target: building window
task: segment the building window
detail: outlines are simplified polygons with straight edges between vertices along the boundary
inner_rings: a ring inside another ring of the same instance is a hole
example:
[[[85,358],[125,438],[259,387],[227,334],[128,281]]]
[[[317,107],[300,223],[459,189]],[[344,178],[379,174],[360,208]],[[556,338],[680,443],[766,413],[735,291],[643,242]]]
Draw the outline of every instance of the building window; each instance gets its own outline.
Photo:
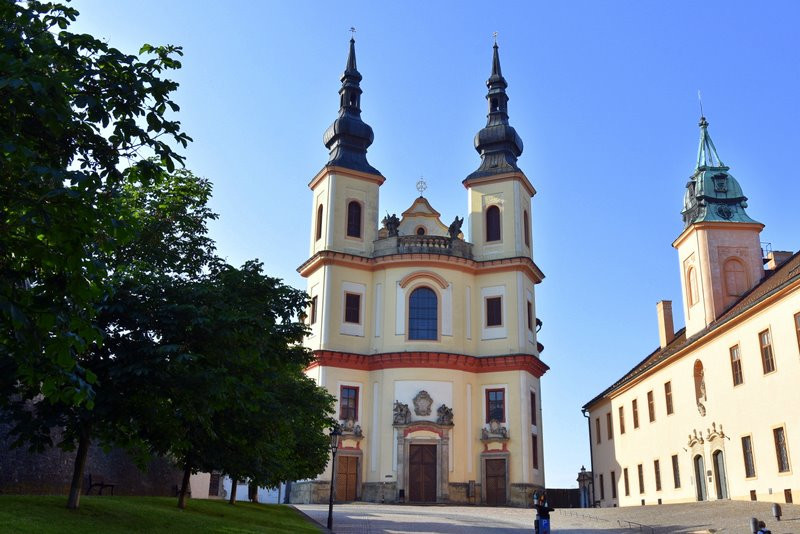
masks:
[[[624,434],[625,432],[624,408],[625,407],[621,406],[620,406],[618,410],[619,412],[619,422],[620,434]]]
[[[798,344],[798,348],[800,351],[800,313],[798,313],[794,315],[794,322],[796,333],[797,340]]]
[[[310,311],[309,315],[310,323],[308,324],[315,324],[317,320],[317,306],[318,298],[317,296],[313,296],[310,303]]]
[[[654,423],[655,419],[655,409],[653,392],[652,390],[647,392],[648,407],[649,421]]]
[[[632,402],[632,409],[633,421],[634,429],[639,428],[638,407],[638,403],[636,398]]]
[[[784,427],[774,428],[773,431],[778,467],[778,471],[782,473],[790,470],[789,462],[786,444]]]
[[[616,477],[615,473],[616,472],[612,471],[610,472],[611,478],[611,487],[612,499],[616,499],[617,498]]]
[[[743,458],[745,470],[746,478],[752,478],[756,476],[755,470],[751,437],[749,436],[745,436],[741,438]]]
[[[769,329],[759,333],[759,339],[761,351],[763,372],[767,374],[775,371],[775,365],[773,352],[771,342],[771,337]]]
[[[530,248],[530,222],[529,215],[527,210],[523,210],[524,238],[525,245]]]
[[[531,391],[530,394],[530,398],[531,420],[531,424],[536,426],[537,422],[536,401],[536,396],[535,392]]]
[[[603,500],[605,499],[604,482],[604,475],[600,473],[599,477],[600,495],[600,499]]]
[[[645,490],[644,489],[644,483],[643,466],[644,465],[640,464],[637,467],[638,472],[638,476],[639,492],[640,494],[644,494]]]
[[[597,444],[601,443],[601,427],[600,418],[598,417],[595,422],[596,438],[596,442]]]
[[[666,405],[666,413],[669,415],[674,413],[672,397],[671,384],[670,380],[664,384],[665,397]]]
[[[502,326],[502,297],[490,297],[485,299],[486,303],[486,327]]]
[[[485,220],[486,218],[486,242],[499,241],[501,238],[501,224],[500,211],[499,207],[494,205],[489,207],[486,211]]]
[[[740,356],[739,349],[739,345],[735,345],[729,349],[730,355],[730,359],[733,382],[733,386],[737,386],[743,383],[743,375]]]
[[[673,476],[674,488],[677,489],[681,487],[680,476],[678,457],[677,455],[673,455],[671,459],[672,463]]]
[[[727,296],[732,297],[737,297],[743,295],[747,289],[747,282],[745,270],[743,265],[739,260],[731,259],[724,263],[723,269]]]
[[[345,317],[344,322],[349,323],[360,324],[360,313],[361,295],[356,293],[345,293]]]
[[[527,326],[528,330],[532,332],[533,330],[533,322],[532,303],[529,301],[526,302],[526,306],[527,316],[526,314],[527,322]]]
[[[419,287],[411,292],[409,299],[409,311],[408,338],[411,340],[438,340],[438,300],[435,291],[427,287]]]
[[[606,414],[607,430],[607,436],[608,440],[612,440],[613,438],[612,414],[610,412]]]
[[[347,214],[347,229],[346,236],[351,237],[360,238],[362,234],[362,205],[357,201],[352,201],[348,203]]]
[[[538,439],[537,435],[532,435],[532,465],[533,469],[539,469],[538,443]]]
[[[486,392],[486,422],[488,423],[494,420],[498,422],[505,422],[505,389],[488,389]]]
[[[345,421],[349,420],[358,421],[358,387],[350,386],[341,386],[340,391],[340,410],[339,419]]]
[[[316,222],[315,235],[315,239],[317,240],[321,239],[322,233],[323,211],[323,207],[321,203],[317,209]]]
[[[658,459],[654,460],[654,469],[655,479],[656,491],[661,491],[661,484],[660,467],[660,463]]]
[[[629,496],[630,494],[629,476],[627,468],[623,468],[623,472],[624,488],[625,496]]]
[[[690,307],[694,305],[699,301],[698,292],[697,282],[696,277],[696,273],[694,268],[690,267],[687,272],[688,289],[687,289],[689,305]]]

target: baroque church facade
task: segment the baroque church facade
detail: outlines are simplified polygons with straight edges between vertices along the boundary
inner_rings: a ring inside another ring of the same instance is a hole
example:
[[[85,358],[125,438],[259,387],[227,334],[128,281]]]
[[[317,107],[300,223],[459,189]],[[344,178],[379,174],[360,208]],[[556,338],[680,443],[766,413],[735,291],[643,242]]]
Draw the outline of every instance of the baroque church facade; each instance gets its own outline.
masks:
[[[305,342],[316,358],[306,372],[337,398],[335,415],[343,431],[335,462],[335,494],[338,501],[473,503],[526,506],[533,491],[545,485],[540,378],[549,368],[540,358],[534,289],[544,276],[533,260],[531,200],[536,190],[516,163],[524,145],[508,120],[506,82],[501,72],[498,49],[495,43],[487,97],[489,108],[486,125],[474,138],[482,162],[463,182],[470,211],[446,226],[426,198],[420,195],[400,217],[387,215],[379,226],[379,193],[386,178],[367,161],[367,150],[373,140],[372,128],[361,120],[361,76],[356,66],[355,44],[352,38],[340,93],[340,114],[323,135],[330,159],[311,181],[310,256],[297,270],[307,279],[311,304],[307,319],[312,333]],[[327,502],[333,472],[330,465],[317,479],[292,483],[291,502]]]
[[[700,122],[701,134],[696,167],[687,184],[682,213],[685,228],[673,243],[679,255],[685,328],[674,331],[671,301],[657,303],[660,346],[582,408],[588,418],[593,472],[593,501],[602,506],[622,506],[726,499],[755,500],[791,503],[800,493],[800,389],[800,253],[764,251],[759,237],[764,225],[752,219],[745,210],[749,205],[740,185],[720,159],[708,132],[708,124],[704,116]]]

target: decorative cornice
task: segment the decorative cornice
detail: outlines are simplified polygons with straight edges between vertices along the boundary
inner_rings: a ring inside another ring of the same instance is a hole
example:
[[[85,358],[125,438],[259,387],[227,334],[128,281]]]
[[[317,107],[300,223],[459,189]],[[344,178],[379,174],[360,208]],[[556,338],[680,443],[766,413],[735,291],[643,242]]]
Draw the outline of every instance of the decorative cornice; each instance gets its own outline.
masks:
[[[489,184],[503,181],[514,180],[519,181],[532,198],[537,193],[534,187],[523,172],[519,171],[505,173],[478,177],[469,177],[462,181],[465,188],[469,188],[476,185]]]
[[[506,271],[524,271],[535,285],[544,280],[544,275],[531,258],[522,256],[481,261],[443,254],[415,253],[393,254],[372,258],[328,250],[323,250],[315,254],[300,266],[297,270],[301,276],[308,277],[321,267],[329,265],[338,265],[370,271],[382,270],[391,267],[411,266],[416,267],[440,267],[456,269],[472,274],[483,274]]]
[[[436,273],[429,271],[416,271],[407,275],[399,281],[400,288],[405,288],[413,281],[420,278],[426,278],[433,279],[442,289],[446,289],[449,284],[446,280]]]
[[[335,165],[325,165],[311,180],[308,185],[311,190],[314,190],[321,181],[330,174],[340,174],[374,183],[380,186],[385,182],[386,178],[379,174],[373,174]]]
[[[396,352],[372,354],[367,355],[324,350],[313,350],[315,360],[307,367],[311,369],[320,366],[369,371],[400,368],[435,368],[477,373],[512,371],[526,371],[538,378],[545,374],[550,368],[535,355],[522,353],[494,356],[473,356],[461,354],[434,352]]]

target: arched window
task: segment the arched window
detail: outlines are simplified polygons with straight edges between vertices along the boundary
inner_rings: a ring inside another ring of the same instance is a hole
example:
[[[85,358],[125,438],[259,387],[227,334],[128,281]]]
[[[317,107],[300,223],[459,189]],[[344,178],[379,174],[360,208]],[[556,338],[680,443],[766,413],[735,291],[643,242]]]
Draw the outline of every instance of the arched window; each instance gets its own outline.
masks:
[[[408,337],[412,340],[438,340],[438,308],[437,295],[431,288],[425,287],[420,287],[411,292],[409,299],[409,314]]]
[[[524,210],[523,213],[524,237],[524,241],[526,246],[530,247],[530,221],[529,216],[527,210]]]
[[[724,273],[726,292],[726,296],[737,297],[743,295],[747,289],[747,279],[744,267],[742,263],[735,259],[728,259],[724,265]]]
[[[421,226],[416,229],[416,234],[422,236],[420,235],[425,235],[425,227]]]
[[[696,276],[696,272],[694,268],[690,267],[687,272],[687,295],[689,302],[689,306],[693,306],[695,304],[699,301],[698,294],[698,290]]]
[[[322,237],[322,227],[323,207],[320,203],[317,210],[316,220],[315,239],[318,240]]]
[[[499,241],[501,238],[501,226],[500,211],[499,207],[492,205],[486,211],[486,242]]]
[[[352,201],[348,203],[347,214],[347,231],[346,235],[349,237],[353,237],[360,238],[362,234],[361,224],[362,216],[362,209],[361,204],[357,201]]]

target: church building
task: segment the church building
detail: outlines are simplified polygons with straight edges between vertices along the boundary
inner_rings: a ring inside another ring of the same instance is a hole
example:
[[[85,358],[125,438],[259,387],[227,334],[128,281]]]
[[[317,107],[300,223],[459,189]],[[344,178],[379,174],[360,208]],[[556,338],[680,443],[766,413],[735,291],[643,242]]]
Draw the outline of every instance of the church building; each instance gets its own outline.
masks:
[[[474,138],[481,165],[463,180],[470,211],[447,225],[425,196],[410,200],[407,211],[379,220],[379,194],[386,177],[367,161],[367,150],[373,141],[373,129],[361,120],[361,76],[356,66],[355,43],[352,38],[340,93],[339,115],[323,136],[330,158],[309,184],[311,190],[309,258],[297,269],[307,280],[311,304],[307,319],[312,333],[306,342],[316,359],[306,372],[336,397],[336,414],[343,431],[335,462],[336,501],[435,503],[464,503],[525,506],[534,490],[545,485],[540,378],[549,368],[541,361],[534,293],[544,276],[533,260],[531,202],[536,189],[516,163],[524,145],[508,119],[508,98],[495,43],[488,87],[488,121]],[[327,502],[332,474],[331,466],[316,479],[292,483],[291,502]]]
[[[593,500],[601,506],[622,506],[730,499],[793,503],[794,496],[800,494],[800,310],[800,253],[774,252],[759,241],[763,225],[747,215],[748,202],[739,183],[722,162],[709,135],[707,120],[700,118],[701,135],[696,166],[686,186],[682,214],[685,228],[672,245],[677,250],[681,280],[685,328],[674,331],[671,301],[657,303],[660,346],[582,408],[589,421],[594,493]]]

